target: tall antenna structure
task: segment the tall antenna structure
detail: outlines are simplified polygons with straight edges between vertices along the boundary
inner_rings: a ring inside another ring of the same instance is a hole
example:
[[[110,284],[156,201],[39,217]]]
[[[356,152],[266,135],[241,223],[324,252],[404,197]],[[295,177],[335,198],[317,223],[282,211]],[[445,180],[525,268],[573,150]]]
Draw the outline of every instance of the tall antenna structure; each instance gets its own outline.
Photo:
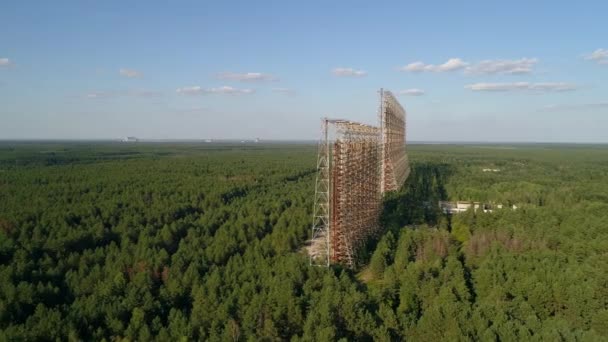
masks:
[[[327,267],[331,264],[342,264],[353,269],[357,262],[357,253],[369,238],[379,233],[379,221],[383,192],[398,190],[409,174],[409,166],[405,152],[405,112],[391,93],[380,89],[379,127],[367,125],[347,120],[322,118],[321,138],[318,145],[317,172],[313,213],[312,234],[309,251],[311,265]]]
[[[395,191],[399,189],[408,177],[410,172],[410,168],[408,158],[406,151],[406,112],[390,91],[385,91],[381,88],[380,93],[380,101],[379,118],[381,137],[380,137],[382,148],[381,184],[382,192]]]
[[[330,266],[330,248],[331,244],[330,237],[331,230],[330,223],[330,160],[329,127],[329,119],[323,118],[321,128],[321,138],[318,145],[317,170],[317,174],[315,182],[315,192],[313,214],[311,245],[309,251],[311,265],[322,266]]]

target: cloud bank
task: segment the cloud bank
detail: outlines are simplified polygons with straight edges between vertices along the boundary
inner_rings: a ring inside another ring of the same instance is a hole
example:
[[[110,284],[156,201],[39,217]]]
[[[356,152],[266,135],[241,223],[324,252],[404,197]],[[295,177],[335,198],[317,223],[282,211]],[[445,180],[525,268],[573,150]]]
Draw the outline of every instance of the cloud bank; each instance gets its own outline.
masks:
[[[331,71],[334,76],[341,77],[363,77],[367,75],[367,72],[363,70],[358,70],[351,68],[347,68],[337,67],[339,68],[335,68]]]
[[[447,72],[454,71],[465,68],[469,64],[458,58],[452,58],[440,65],[426,64],[420,61],[412,63],[400,68],[401,71],[416,72]]]
[[[589,54],[584,58],[587,60],[595,61],[599,64],[601,64],[608,65],[608,50],[599,48],[601,49],[596,49],[593,53]]]
[[[498,60],[485,60],[466,68],[465,72],[469,74],[528,74],[532,72],[534,67],[539,61],[535,58],[522,58],[517,60],[506,60],[502,59]]]
[[[183,87],[176,89],[176,93],[187,95],[196,95],[217,94],[240,95],[247,94],[251,94],[256,91],[252,89],[245,89],[235,88],[228,86],[224,86],[216,88],[202,88],[199,86],[186,86],[188,87]]]
[[[572,91],[577,89],[575,85],[561,82],[555,83],[540,83],[518,82],[513,83],[478,83],[467,85],[464,88],[476,91],[505,92],[510,91],[530,91],[553,92]]]
[[[263,73],[255,72],[240,73],[226,72],[216,74],[216,78],[222,80],[227,80],[243,82],[248,82],[269,81],[276,81],[279,79],[272,75]]]
[[[425,91],[420,89],[413,88],[411,89],[407,89],[399,91],[398,94],[402,95],[413,96],[421,96],[425,94]]]
[[[428,64],[418,61],[399,68],[400,71],[409,72],[432,72],[439,73],[463,70],[465,74],[481,75],[502,74],[527,74],[532,72],[534,66],[538,63],[538,59],[534,58],[524,58],[513,60],[504,59],[490,60],[484,60],[477,63],[466,62],[460,58],[451,58],[443,64],[436,65],[434,64]]]

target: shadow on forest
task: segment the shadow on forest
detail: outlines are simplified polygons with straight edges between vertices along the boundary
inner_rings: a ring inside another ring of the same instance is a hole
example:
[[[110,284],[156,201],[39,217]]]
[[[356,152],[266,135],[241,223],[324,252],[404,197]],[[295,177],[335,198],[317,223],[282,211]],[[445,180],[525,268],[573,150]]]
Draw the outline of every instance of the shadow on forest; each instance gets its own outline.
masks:
[[[453,172],[453,167],[447,164],[432,163],[414,164],[410,175],[404,185],[399,191],[387,194],[383,202],[383,209],[380,220],[381,224],[385,231],[397,231],[407,225],[417,225],[426,224],[430,226],[435,226],[439,222],[442,212],[438,202],[448,200],[448,195],[445,186],[447,179]]]
[[[403,186],[399,191],[386,194],[383,201],[380,222],[382,229],[383,235],[390,231],[397,237],[401,228],[408,225],[421,225],[436,226],[443,214],[438,202],[448,200],[448,195],[445,186],[446,180],[454,173],[454,168],[448,164],[438,163],[419,163],[412,166],[411,173]],[[361,256],[364,264],[368,261],[382,235],[377,238],[369,240]],[[448,228],[452,227],[450,218],[448,215]]]

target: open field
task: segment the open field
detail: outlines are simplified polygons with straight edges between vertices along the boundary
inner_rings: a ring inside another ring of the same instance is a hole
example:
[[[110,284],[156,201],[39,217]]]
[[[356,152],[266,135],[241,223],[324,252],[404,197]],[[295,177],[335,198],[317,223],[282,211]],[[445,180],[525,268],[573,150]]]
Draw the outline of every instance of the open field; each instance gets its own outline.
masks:
[[[310,267],[302,248],[309,237],[314,189],[316,146],[304,144],[265,144],[0,142],[0,340],[30,339],[91,340],[126,338],[133,340],[249,340],[427,340],[602,340],[608,337],[608,145],[497,144],[493,145],[410,145],[408,151],[413,170],[403,189],[386,197],[382,219],[384,234],[371,243],[358,271]],[[441,200],[515,204],[518,210],[472,211],[447,217],[437,205]]]

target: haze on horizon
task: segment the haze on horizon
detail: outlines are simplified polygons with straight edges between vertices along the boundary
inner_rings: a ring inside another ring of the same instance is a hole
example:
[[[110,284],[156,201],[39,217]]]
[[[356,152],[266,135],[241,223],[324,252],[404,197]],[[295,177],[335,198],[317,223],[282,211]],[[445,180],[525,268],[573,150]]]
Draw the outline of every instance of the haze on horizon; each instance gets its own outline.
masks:
[[[103,2],[60,1],[52,2],[14,2],[1,6],[0,18],[0,139],[105,139],[133,136],[145,139],[239,139],[246,138],[306,140],[318,139],[321,116],[343,117],[375,124],[379,87],[393,91],[408,112],[408,140],[421,141],[608,142],[608,48],[607,3],[599,0],[570,3],[512,1],[507,3],[471,2],[421,2],[406,4],[398,2],[269,2]]]

